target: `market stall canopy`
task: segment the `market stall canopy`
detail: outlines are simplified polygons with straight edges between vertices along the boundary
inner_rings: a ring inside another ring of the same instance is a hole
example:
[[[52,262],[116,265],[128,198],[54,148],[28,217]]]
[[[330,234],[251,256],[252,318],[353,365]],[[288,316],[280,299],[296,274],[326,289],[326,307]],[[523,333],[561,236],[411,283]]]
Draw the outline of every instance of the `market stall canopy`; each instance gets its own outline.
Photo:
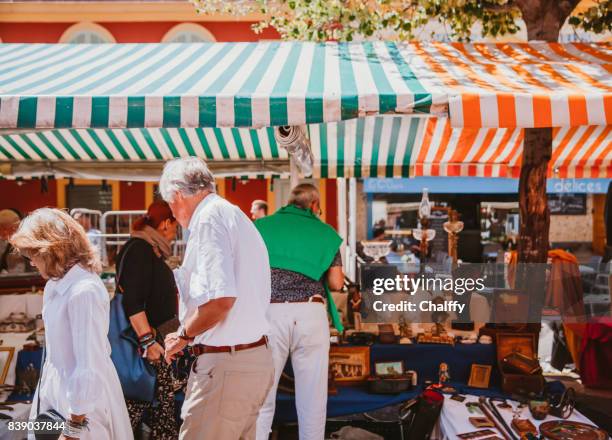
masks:
[[[10,169],[3,173],[19,176],[54,174],[61,176],[71,176],[83,178],[101,178],[150,181],[158,179],[165,161],[178,157],[197,156],[206,159],[211,169],[217,176],[262,177],[287,177],[289,172],[289,159],[285,149],[279,148],[274,137],[274,128],[269,127],[260,129],[218,128],[147,128],[113,129],[65,129],[26,131],[18,133],[0,135],[0,163],[10,164]]]
[[[0,162],[10,163],[12,175],[53,174],[95,178],[124,178],[132,180],[157,180],[164,160],[195,155],[205,158],[217,174],[247,176],[288,176],[289,162],[286,150],[279,147],[274,137],[274,128],[259,129],[229,128],[141,128],[119,129],[70,129],[42,130],[0,135]],[[412,116],[373,116],[334,123],[307,125],[314,162],[314,178],[351,177],[473,176],[478,177],[519,177],[523,145],[523,129],[488,129],[452,128],[448,118],[431,118]],[[612,126],[558,128],[553,130],[553,154],[549,169],[549,177],[569,178],[573,177],[612,178]]]
[[[355,43],[260,42],[256,43],[137,44],[66,45],[62,44],[0,44],[0,128],[67,128],[254,127],[314,124],[352,119],[368,115],[420,113],[442,115],[449,111],[452,125],[458,127],[534,127],[602,125],[612,124],[612,46],[608,44],[508,43],[488,44],[366,42]]]

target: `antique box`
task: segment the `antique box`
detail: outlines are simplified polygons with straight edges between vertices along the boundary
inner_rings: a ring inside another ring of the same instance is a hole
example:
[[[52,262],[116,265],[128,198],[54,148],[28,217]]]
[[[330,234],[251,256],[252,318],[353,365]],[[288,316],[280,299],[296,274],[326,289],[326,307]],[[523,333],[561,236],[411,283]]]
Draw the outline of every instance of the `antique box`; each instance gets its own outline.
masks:
[[[526,395],[531,393],[540,394],[543,390],[545,382],[540,369],[534,374],[525,374],[517,373],[516,369],[508,368],[503,359],[513,358],[516,353],[525,358],[537,359],[536,342],[536,335],[532,333],[497,333],[496,338],[497,364],[500,371],[502,390],[507,393],[513,394]]]
[[[407,373],[397,376],[390,376],[384,377],[372,376],[368,378],[368,389],[371,394],[397,394],[412,389],[412,373]]]
[[[394,329],[392,324],[378,324],[379,336],[379,342],[382,344],[393,344],[398,342],[398,338],[395,334]]]

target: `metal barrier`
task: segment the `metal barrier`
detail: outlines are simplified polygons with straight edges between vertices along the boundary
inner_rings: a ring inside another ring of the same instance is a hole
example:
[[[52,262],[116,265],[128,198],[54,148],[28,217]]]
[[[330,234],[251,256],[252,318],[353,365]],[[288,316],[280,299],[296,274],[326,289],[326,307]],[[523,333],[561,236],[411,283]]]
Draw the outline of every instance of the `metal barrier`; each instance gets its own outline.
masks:
[[[100,221],[101,236],[103,245],[103,255],[100,255],[105,266],[108,266],[117,254],[122,246],[129,239],[133,222],[140,217],[146,214],[146,210],[130,210],[126,211],[108,211],[102,214]]]

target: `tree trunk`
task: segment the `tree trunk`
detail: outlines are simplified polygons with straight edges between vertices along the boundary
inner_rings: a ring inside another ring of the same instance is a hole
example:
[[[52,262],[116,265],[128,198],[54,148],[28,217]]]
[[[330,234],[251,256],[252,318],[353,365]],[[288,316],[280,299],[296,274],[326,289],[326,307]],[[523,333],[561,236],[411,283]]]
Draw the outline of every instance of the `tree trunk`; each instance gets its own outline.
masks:
[[[515,0],[516,6],[520,9],[522,17],[525,22],[529,41],[538,40],[552,42],[557,42],[560,30],[568,16],[572,13],[579,1],[580,0]]]
[[[548,254],[549,216],[546,189],[546,184],[548,164],[552,154],[552,128],[539,128],[537,129],[525,129],[522,165],[519,183],[519,197],[520,223],[518,247],[518,261],[526,263],[546,263]]]

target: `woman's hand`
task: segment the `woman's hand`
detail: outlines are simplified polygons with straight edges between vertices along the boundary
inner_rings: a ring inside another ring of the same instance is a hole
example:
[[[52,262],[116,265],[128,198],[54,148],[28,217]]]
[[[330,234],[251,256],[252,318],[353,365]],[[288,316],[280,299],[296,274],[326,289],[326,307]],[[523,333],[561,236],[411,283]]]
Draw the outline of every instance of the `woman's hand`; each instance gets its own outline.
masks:
[[[79,440],[76,438],[72,437],[68,437],[63,434],[61,434],[58,439],[59,440]]]
[[[167,335],[165,339],[165,360],[169,365],[176,356],[176,354],[180,352],[188,345],[188,341],[185,340],[179,337],[178,333],[174,332]]]
[[[156,363],[159,362],[164,355],[164,349],[158,342],[154,342],[151,346],[147,347],[147,352],[146,357],[148,361],[152,363]]]

